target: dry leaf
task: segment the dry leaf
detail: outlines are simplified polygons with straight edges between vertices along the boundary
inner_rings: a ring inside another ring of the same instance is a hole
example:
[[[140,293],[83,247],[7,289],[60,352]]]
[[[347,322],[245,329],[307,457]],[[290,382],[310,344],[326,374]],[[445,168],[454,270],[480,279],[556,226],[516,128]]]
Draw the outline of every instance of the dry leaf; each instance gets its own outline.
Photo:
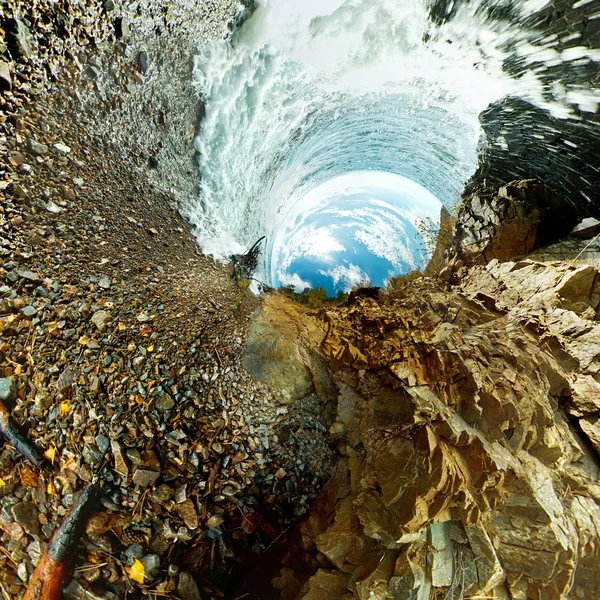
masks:
[[[62,402],[60,406],[60,414],[63,416],[69,413],[70,409],[68,402]]]
[[[145,569],[143,564],[140,560],[136,559],[134,563],[129,570],[129,577],[133,580],[139,583],[143,584],[145,580]]]
[[[57,495],[57,492],[53,482],[51,481],[49,481],[46,488],[47,494],[52,495]]]
[[[57,451],[56,447],[52,444],[44,453],[44,455],[53,465],[56,460],[57,456]]]
[[[40,484],[39,475],[28,466],[24,466],[20,471],[20,475],[21,483],[29,487],[39,487]]]

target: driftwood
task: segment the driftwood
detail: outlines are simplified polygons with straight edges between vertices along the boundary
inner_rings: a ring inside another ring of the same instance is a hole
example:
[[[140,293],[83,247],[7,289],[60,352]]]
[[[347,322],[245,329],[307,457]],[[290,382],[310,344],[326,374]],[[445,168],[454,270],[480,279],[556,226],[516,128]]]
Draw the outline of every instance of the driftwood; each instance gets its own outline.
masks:
[[[38,468],[42,470],[51,466],[33,442],[28,439],[21,430],[11,416],[7,407],[0,401],[0,432],[12,446]]]
[[[258,262],[262,249],[262,243],[265,238],[265,235],[255,242],[255,243],[246,253],[242,254],[231,255],[230,259],[233,265],[232,276],[236,281],[241,278],[244,279],[250,279],[258,266]]]
[[[65,518],[60,526],[55,532],[35,571],[25,594],[22,600],[61,600],[63,593],[64,587],[72,577],[74,562],[79,542],[87,521],[103,494],[103,487],[98,484],[90,484],[84,490]]]

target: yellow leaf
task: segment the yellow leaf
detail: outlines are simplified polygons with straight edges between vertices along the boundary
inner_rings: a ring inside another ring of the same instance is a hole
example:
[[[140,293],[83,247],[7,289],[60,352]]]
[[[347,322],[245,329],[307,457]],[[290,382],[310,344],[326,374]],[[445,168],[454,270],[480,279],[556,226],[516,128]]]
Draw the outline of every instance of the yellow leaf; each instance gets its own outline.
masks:
[[[155,346],[151,345],[147,347],[147,351],[149,352],[153,352],[154,348],[154,347]]]
[[[121,323],[119,323],[118,326],[118,330],[119,332],[123,331],[127,329],[127,326],[125,324]]]
[[[51,481],[49,481],[47,485],[47,494],[52,495],[57,495],[57,492],[53,482]]]
[[[6,485],[5,481],[1,478],[0,479],[0,487],[4,487]]]
[[[62,402],[60,406],[60,412],[63,416],[69,413],[70,409],[68,402]]]
[[[44,455],[53,465],[55,461],[57,454],[57,450],[55,446],[51,446],[45,451]]]
[[[15,369],[15,375],[17,375],[17,376],[22,374],[22,366],[19,364],[18,363]]]
[[[91,341],[89,337],[84,335],[85,336],[80,337],[79,340],[79,344],[84,345],[84,346],[87,345]]]
[[[136,559],[134,563],[129,570],[129,575],[131,579],[139,583],[143,584],[145,580],[145,570],[144,566],[142,562]]]

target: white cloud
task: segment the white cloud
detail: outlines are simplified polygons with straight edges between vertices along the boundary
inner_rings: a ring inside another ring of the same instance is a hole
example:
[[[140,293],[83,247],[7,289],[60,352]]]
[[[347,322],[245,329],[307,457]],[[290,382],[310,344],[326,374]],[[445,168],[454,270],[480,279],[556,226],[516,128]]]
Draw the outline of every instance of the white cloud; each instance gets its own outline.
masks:
[[[357,266],[352,264],[345,266],[341,265],[327,271],[320,271],[321,274],[327,277],[331,277],[335,286],[342,282],[344,292],[349,292],[356,284],[369,280],[368,275]]]
[[[294,286],[295,292],[302,292],[306,288],[311,286],[311,284],[301,279],[299,275],[295,273],[291,274],[278,271],[278,279],[282,286],[286,286],[290,285]]]

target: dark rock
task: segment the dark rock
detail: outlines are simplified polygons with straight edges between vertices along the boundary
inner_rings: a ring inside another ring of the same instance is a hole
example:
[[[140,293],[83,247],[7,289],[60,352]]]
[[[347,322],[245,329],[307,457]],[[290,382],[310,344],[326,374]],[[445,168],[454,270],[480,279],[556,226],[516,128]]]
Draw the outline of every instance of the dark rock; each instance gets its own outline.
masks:
[[[49,150],[47,145],[42,143],[38,142],[31,137],[28,141],[27,149],[30,154],[34,156],[43,156],[47,154]]]
[[[140,558],[144,566],[145,573],[145,577],[148,581],[152,581],[156,577],[160,570],[160,557],[156,554],[149,554]]]
[[[16,57],[22,57],[27,59],[32,55],[32,50],[30,40],[31,35],[29,30],[25,24],[19,19],[13,19],[9,21],[9,28],[10,34],[8,38],[9,48],[10,52]]]
[[[150,63],[148,55],[146,51],[140,51],[137,58],[137,64],[139,72],[143,74],[146,74],[149,68]]]
[[[191,574],[184,571],[179,576],[177,587],[177,594],[183,600],[202,600],[199,588]]]
[[[600,221],[592,217],[584,219],[581,223],[574,227],[570,234],[572,236],[581,239],[590,239],[596,236],[600,233]]]

